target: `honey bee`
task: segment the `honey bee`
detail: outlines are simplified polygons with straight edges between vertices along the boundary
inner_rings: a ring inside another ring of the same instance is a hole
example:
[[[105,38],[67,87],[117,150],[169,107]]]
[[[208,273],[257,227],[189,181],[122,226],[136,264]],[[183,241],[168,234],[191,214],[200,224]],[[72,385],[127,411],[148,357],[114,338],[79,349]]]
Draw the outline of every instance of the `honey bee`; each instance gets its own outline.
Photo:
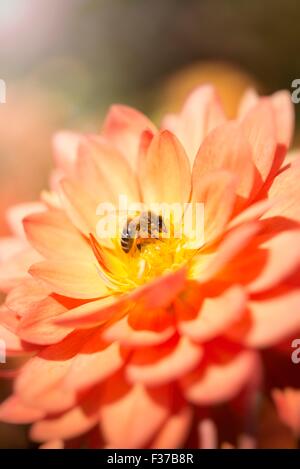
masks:
[[[167,231],[165,224],[161,215],[157,215],[150,211],[146,211],[135,217],[131,219],[129,218],[125,224],[122,231],[121,236],[121,246],[124,252],[127,253],[132,252],[136,246],[140,251],[143,244],[160,238],[161,233],[166,233]]]

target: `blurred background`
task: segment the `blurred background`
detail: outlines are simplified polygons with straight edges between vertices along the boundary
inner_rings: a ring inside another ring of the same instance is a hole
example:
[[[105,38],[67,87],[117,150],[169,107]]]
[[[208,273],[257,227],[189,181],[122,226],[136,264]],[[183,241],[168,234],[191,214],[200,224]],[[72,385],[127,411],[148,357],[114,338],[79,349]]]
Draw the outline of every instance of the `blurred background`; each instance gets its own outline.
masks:
[[[5,80],[7,88],[6,104],[0,104],[0,236],[8,233],[5,215],[6,208],[16,202],[34,200],[45,185],[51,164],[51,137],[56,130],[67,128],[94,131],[100,129],[103,117],[110,103],[122,102],[139,108],[157,121],[165,110],[177,110],[187,94],[197,84],[211,82],[217,86],[229,116],[234,116],[239,98],[247,87],[254,86],[260,93],[268,94],[282,88],[291,90],[291,82],[300,76],[299,25],[300,15],[300,0],[146,0],[0,0],[0,79]],[[23,429],[0,424],[0,447],[26,447],[28,443]],[[8,385],[0,382],[0,398],[4,397]],[[296,108],[297,120],[300,121],[300,103]],[[297,130],[294,145],[300,142],[300,135]]]

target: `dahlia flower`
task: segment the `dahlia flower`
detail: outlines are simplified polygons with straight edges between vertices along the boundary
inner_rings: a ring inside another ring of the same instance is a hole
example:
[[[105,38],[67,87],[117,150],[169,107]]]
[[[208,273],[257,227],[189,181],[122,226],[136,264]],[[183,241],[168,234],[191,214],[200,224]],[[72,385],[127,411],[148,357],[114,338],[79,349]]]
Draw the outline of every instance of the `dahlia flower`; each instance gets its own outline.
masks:
[[[13,393],[0,407],[0,419],[12,423],[31,423],[30,438],[46,447],[130,447],[171,448],[200,444],[193,440],[202,421],[212,421],[222,433],[222,441],[236,441],[236,435],[245,435],[253,446],[261,400],[259,396],[273,396],[281,418],[295,431],[299,431],[299,421],[291,410],[294,393],[286,395],[285,387],[293,388],[296,397],[299,384],[292,371],[288,341],[300,332],[300,194],[299,190],[300,160],[285,159],[293,134],[293,111],[289,94],[284,91],[261,99],[252,91],[246,92],[235,120],[227,120],[214,88],[203,85],[189,96],[180,114],[166,116],[159,129],[143,114],[126,106],[115,105],[109,110],[100,135],[81,135],[70,132],[59,133],[54,140],[55,169],[51,177],[50,190],[43,192],[39,203],[14,207],[8,213],[13,235],[0,243],[0,287],[7,294],[0,313],[0,337],[5,340],[8,354],[24,354],[23,365],[9,373],[14,379]],[[146,208],[154,202],[170,204],[204,203],[204,243],[190,243],[184,238],[158,237],[129,252],[122,250],[119,236],[103,239],[97,232],[100,203],[117,204],[120,194],[132,202],[142,202]]]

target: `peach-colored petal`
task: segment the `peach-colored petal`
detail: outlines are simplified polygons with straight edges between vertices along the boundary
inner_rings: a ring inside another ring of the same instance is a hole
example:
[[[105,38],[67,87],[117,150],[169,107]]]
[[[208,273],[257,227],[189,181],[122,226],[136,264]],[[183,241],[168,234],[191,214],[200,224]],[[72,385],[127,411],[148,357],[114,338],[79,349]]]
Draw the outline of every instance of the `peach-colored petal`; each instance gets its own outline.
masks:
[[[230,122],[220,126],[209,133],[201,145],[195,160],[192,175],[192,183],[193,187],[201,183],[203,176],[211,171],[223,169],[231,172],[238,177],[237,186],[237,195],[244,199],[248,199],[253,190],[254,185],[257,177],[252,159],[252,153],[251,148],[241,128],[235,123]]]
[[[228,225],[228,229],[236,227],[241,224],[251,222],[259,219],[273,206],[276,201],[274,200],[264,199],[255,203],[254,203],[241,212],[230,221]]]
[[[20,283],[14,288],[9,292],[6,298],[5,303],[8,308],[18,314],[19,317],[29,313],[31,309],[33,303],[41,301],[51,293],[50,289],[37,280],[29,277],[28,279]]]
[[[22,281],[30,278],[28,271],[32,264],[41,260],[41,256],[36,251],[31,248],[26,248],[21,251],[8,258],[7,260],[0,264],[0,289],[5,292],[7,292],[11,289],[17,285]]]
[[[271,209],[267,211],[263,218],[280,217],[284,217],[289,218],[298,222],[300,221],[300,213],[299,194],[300,188],[299,184],[300,172],[300,167],[294,166],[283,171],[275,177],[269,191],[269,197],[276,200]]]
[[[222,348],[218,347],[215,352],[217,359],[211,361],[208,357],[208,364],[197,371],[188,375],[181,380],[182,389],[187,399],[191,402],[200,405],[208,405],[215,404],[226,401],[233,398],[253,377],[258,375],[260,370],[258,354],[253,351],[246,350],[233,354],[230,358],[225,358],[227,354],[222,353]]]
[[[56,415],[59,413],[67,411],[75,406],[77,402],[77,395],[71,390],[67,389],[63,387],[63,380],[56,382],[54,386],[43,391],[42,393],[35,396],[32,402],[31,397],[27,396],[24,398],[24,402],[26,402],[31,405],[43,411],[48,415]],[[23,395],[22,398],[23,401]]]
[[[65,392],[66,402],[62,402],[62,408],[68,405],[72,400],[66,389],[61,386],[61,381],[65,376],[75,356],[79,352],[90,333],[84,332],[77,332],[68,336],[58,344],[47,346],[38,354],[27,362],[22,369],[20,374],[15,384],[16,393],[27,403],[33,403],[39,407],[43,404],[56,405],[60,403],[57,397],[61,399]]]
[[[220,244],[215,255],[209,257],[205,265],[203,263],[202,254],[193,258],[193,265],[192,276],[202,282],[204,282],[210,279],[220,272],[226,265],[230,261],[243,251],[254,237],[260,230],[261,228],[258,222],[254,222],[239,226],[228,233],[228,234]]]
[[[40,345],[47,345],[59,342],[72,332],[72,328],[60,328],[53,323],[53,318],[57,317],[65,312],[67,308],[63,301],[54,296],[49,296],[36,303],[32,303],[30,307],[30,311],[21,318],[18,325],[17,332],[20,338],[29,342]]]
[[[0,338],[5,344],[5,352],[7,355],[22,354],[28,349],[28,353],[31,349],[31,347],[30,346],[26,347],[26,344],[22,342],[22,341],[19,336],[15,334],[0,324]],[[33,351],[36,347],[32,347]]]
[[[183,405],[175,412],[173,411],[172,415],[168,419],[161,429],[158,434],[152,442],[150,447],[154,449],[167,449],[182,448],[183,446],[192,422],[192,409],[188,406]]]
[[[260,100],[256,106],[250,110],[242,121],[241,126],[247,138],[251,145],[253,160],[261,176],[262,181],[266,180],[272,167],[276,148],[276,129],[274,115],[270,99],[265,98]]]
[[[271,97],[272,104],[275,111],[277,138],[278,142],[288,148],[290,145],[294,131],[294,125],[295,115],[291,97],[290,92],[285,90],[283,90],[274,93]]]
[[[89,245],[80,232],[73,226],[69,220],[61,210],[51,210],[42,213],[31,215],[25,218],[24,225],[27,237],[35,249],[47,258],[60,260],[66,258],[86,259],[88,260],[93,258]]]
[[[81,349],[73,361],[64,381],[64,385],[69,388],[77,391],[91,386],[106,379],[120,368],[121,368],[126,359],[127,353],[121,350],[118,343],[106,344],[101,337],[101,331],[98,331],[90,337],[88,341]]]
[[[160,309],[166,307],[184,286],[186,274],[185,268],[163,276],[135,290],[127,295],[117,296],[110,296],[79,306],[71,311],[63,314],[54,321],[58,324],[75,327],[86,328],[92,327],[102,323],[110,319],[114,314],[118,313],[122,315],[130,310],[131,320],[136,323],[134,318],[138,318],[146,309],[150,309],[150,312],[159,309],[158,313],[162,318],[164,324],[165,314],[162,315]],[[152,325],[154,320],[157,325],[158,314],[148,318]],[[125,329],[122,335],[126,335]]]
[[[196,318],[188,321],[181,320],[178,325],[179,331],[194,340],[201,341],[205,341],[210,340],[221,333],[240,319],[245,310],[246,302],[246,295],[243,289],[238,286],[233,286],[220,295],[214,298],[206,298],[203,303]]]
[[[75,164],[78,151],[79,144],[82,139],[81,135],[74,132],[68,131],[62,131],[57,133],[56,133],[53,139],[54,157],[55,162],[58,169],[60,169],[65,176],[73,176],[75,172]]]
[[[231,338],[242,342],[253,347],[268,347],[274,345],[288,337],[293,333],[299,331],[300,325],[300,289],[283,288],[276,291],[256,300],[252,300],[248,303],[249,315],[245,321],[241,321],[240,325],[233,327],[229,334]]]
[[[24,218],[31,215],[36,213],[40,213],[45,212],[46,208],[44,204],[39,202],[28,203],[18,204],[11,207],[7,210],[6,215],[10,228],[13,234],[19,238],[25,240],[25,235],[23,226],[23,222]]]
[[[2,263],[7,261],[11,258],[12,258],[19,253],[21,253],[27,245],[25,244],[24,246],[24,241],[25,240],[14,237],[1,237],[0,242],[0,261],[1,265]]]
[[[155,136],[150,144],[146,155],[143,155],[140,164],[139,178],[143,199],[147,203],[184,203],[188,201],[191,188],[191,178],[189,162],[183,148],[174,135],[167,131],[162,131]]]
[[[165,422],[170,414],[170,409],[172,402],[173,387],[169,386],[161,387],[149,390],[141,384],[130,386],[123,381],[119,375],[110,379],[105,383],[102,396],[102,403],[99,414],[100,426],[105,439],[111,447],[118,448],[140,448],[146,446],[154,437]]]
[[[177,136],[183,145],[192,164],[203,139],[210,130],[224,122],[226,118],[219,99],[214,88],[208,85],[198,87],[195,91],[193,91],[187,99],[181,112],[179,115],[167,115],[164,120],[162,127],[169,130]]]
[[[35,264],[30,267],[29,272],[33,277],[44,281],[47,285],[51,287],[55,293],[75,298],[88,299],[107,296],[108,292],[107,288],[103,282],[97,270],[96,263],[73,260],[59,261],[52,260],[50,261],[45,261]]]
[[[291,96],[289,91],[284,90],[276,92],[269,98],[272,104],[276,128],[276,134],[277,142],[287,148],[289,147],[292,139],[294,128],[294,109],[292,103]],[[240,118],[244,118],[250,110],[256,106],[260,100],[258,95],[255,90],[249,88],[245,93],[240,103],[239,114]]]
[[[232,213],[235,201],[236,177],[228,171],[222,170],[214,171],[204,175],[198,183],[193,188],[193,201],[204,204],[205,226],[205,242],[208,243],[216,239],[224,230]]]
[[[240,119],[244,118],[251,109],[257,104],[259,100],[259,96],[255,89],[253,88],[248,88],[243,95],[241,99],[239,104],[238,115]]]
[[[44,413],[40,410],[35,408],[31,408],[23,404],[23,403],[18,396],[13,395],[0,404],[0,420],[8,423],[21,424],[27,424],[35,421],[40,419],[44,417]]]
[[[6,328],[10,331],[14,333],[16,333],[19,322],[19,317],[16,312],[15,312],[8,308],[6,304],[4,304],[0,306],[0,322],[2,326]]]
[[[80,435],[86,432],[96,425],[98,419],[99,397],[99,388],[94,388],[91,392],[79,405],[64,413],[58,416],[38,421],[31,427],[30,436],[34,441],[45,441],[57,438],[66,439],[72,438]]]
[[[93,199],[87,191],[83,189],[79,183],[64,179],[60,184],[61,189],[60,194],[61,202],[66,214],[75,227],[88,237],[90,233],[95,233],[99,219],[97,215],[97,200]]]
[[[286,388],[282,390],[278,389],[273,390],[272,395],[274,401],[277,409],[278,414],[282,422],[292,429],[294,433],[298,436],[300,433],[300,390],[291,388]]]
[[[111,319],[114,315],[118,316],[125,313],[128,308],[128,305],[124,297],[120,298],[119,296],[108,296],[108,297],[86,303],[75,308],[59,316],[54,322],[59,325],[77,327],[82,329],[97,326]]]
[[[115,322],[110,326],[104,329],[102,335],[103,339],[109,342],[117,341],[121,344],[127,346],[148,346],[150,345],[155,346],[165,342],[174,334],[175,330],[174,326],[171,325],[160,330],[142,330],[136,329],[131,326],[128,321],[128,315],[119,320]],[[160,314],[165,314],[162,310]]]
[[[79,151],[77,169],[78,179],[88,190],[94,198],[96,198],[98,203],[107,202],[118,203],[120,195],[127,197],[129,202],[138,202],[140,197],[136,177],[129,164],[120,152],[115,148],[107,143],[104,139],[95,137],[87,139],[80,144]]]
[[[203,352],[200,346],[192,343],[187,337],[183,337],[178,340],[172,339],[166,343],[155,347],[143,348],[134,352],[130,359],[126,369],[126,376],[130,382],[142,383],[150,387],[164,384],[172,381],[195,368],[201,360]]]
[[[155,127],[149,119],[141,113],[130,107],[121,105],[113,105],[110,109],[105,120],[102,130],[102,135],[118,149],[127,159],[130,165],[134,168],[136,167],[140,138],[143,131],[149,129],[154,132],[156,131]]]
[[[210,419],[204,419],[200,421],[200,422],[197,429],[198,431],[199,445],[201,449],[216,449],[218,446],[218,438],[217,429],[215,423]]]
[[[300,265],[300,230],[291,230],[289,231],[285,231],[278,234],[260,245],[260,249],[268,249],[267,260],[262,270],[248,286],[249,292],[256,293],[266,290],[279,284],[294,272]],[[282,260],[282,255],[284,252],[284,263]]]

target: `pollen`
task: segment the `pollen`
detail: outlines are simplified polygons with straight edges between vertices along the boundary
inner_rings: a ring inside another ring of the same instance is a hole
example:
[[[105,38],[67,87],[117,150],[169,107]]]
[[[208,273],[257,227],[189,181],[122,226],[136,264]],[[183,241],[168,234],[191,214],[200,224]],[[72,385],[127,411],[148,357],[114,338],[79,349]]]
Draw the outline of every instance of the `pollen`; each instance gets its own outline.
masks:
[[[184,241],[181,239],[172,238],[168,239],[163,239],[151,240],[151,242],[146,242],[142,245],[140,250],[136,250],[134,253],[127,255],[127,262],[130,278],[138,285],[143,284],[161,275],[174,271],[187,262],[193,253],[191,251],[184,248]]]

